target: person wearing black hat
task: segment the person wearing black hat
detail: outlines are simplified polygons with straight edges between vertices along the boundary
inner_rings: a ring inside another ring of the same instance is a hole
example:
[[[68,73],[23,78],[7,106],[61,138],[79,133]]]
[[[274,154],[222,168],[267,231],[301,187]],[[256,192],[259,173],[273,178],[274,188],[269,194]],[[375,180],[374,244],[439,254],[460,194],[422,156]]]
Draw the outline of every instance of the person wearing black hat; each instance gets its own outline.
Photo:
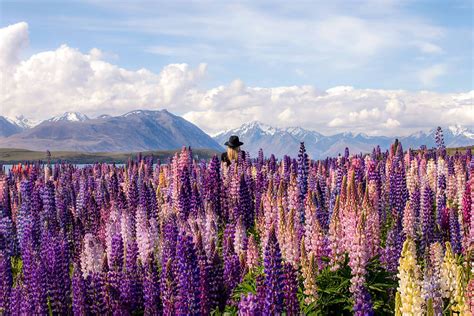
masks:
[[[225,144],[227,147],[227,151],[221,154],[221,161],[226,163],[227,167],[228,166],[230,165],[232,161],[237,161],[238,159],[239,153],[241,152],[240,147],[244,143],[240,141],[238,136],[234,135],[233,135],[229,137],[229,139]],[[245,151],[241,153],[245,156]]]

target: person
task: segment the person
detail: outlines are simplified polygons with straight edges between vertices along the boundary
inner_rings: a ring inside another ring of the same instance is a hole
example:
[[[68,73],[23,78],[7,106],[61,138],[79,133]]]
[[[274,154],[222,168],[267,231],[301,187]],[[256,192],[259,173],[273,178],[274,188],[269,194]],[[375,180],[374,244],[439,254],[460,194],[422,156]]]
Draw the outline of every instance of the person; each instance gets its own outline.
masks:
[[[230,136],[228,141],[223,144],[227,146],[227,151],[221,154],[221,161],[226,163],[227,167],[228,166],[230,165],[232,161],[237,161],[238,159],[239,153],[242,153],[245,157],[245,152],[241,152],[240,146],[244,144],[244,143],[240,141],[238,136],[234,135]]]

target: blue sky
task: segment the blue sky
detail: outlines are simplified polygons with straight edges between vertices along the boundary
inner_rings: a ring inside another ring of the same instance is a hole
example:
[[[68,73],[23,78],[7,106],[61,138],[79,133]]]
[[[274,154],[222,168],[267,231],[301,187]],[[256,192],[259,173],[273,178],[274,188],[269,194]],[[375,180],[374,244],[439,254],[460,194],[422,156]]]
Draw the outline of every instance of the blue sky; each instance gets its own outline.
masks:
[[[207,63],[206,79],[199,83],[205,87],[227,84],[237,78],[252,86],[269,87],[273,86],[310,85],[322,90],[341,85],[348,85],[360,88],[422,90],[445,92],[459,92],[473,89],[473,10],[471,1],[327,1],[264,2],[165,1],[21,1],[1,1],[1,27],[24,21],[29,25],[29,47],[23,53],[26,57],[38,52],[57,49],[62,43],[85,52],[98,47],[104,54],[105,59],[124,68],[133,70],[146,68],[156,73],[170,63],[186,63],[192,66]]]
[[[373,135],[404,135],[421,130],[429,130],[437,126],[458,125],[472,127],[474,121],[473,52],[473,2],[460,0],[440,1],[351,0],[313,1],[119,1],[96,0],[74,1],[0,1],[0,79],[6,78],[0,86],[0,115],[14,118],[19,115],[38,121],[69,111],[77,111],[93,117],[103,114],[118,115],[137,109],[159,110],[164,108],[194,123],[208,133],[213,134],[255,120],[277,127],[298,126],[328,134],[343,132],[361,132]]]

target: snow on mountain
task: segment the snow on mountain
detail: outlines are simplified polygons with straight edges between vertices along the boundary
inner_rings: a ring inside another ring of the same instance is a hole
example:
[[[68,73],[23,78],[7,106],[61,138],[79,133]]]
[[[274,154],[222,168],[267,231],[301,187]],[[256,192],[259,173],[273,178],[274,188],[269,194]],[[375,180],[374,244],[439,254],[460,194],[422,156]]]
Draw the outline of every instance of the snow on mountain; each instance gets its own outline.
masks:
[[[76,122],[84,122],[89,120],[89,118],[84,114],[77,112],[65,112],[65,113],[59,116],[57,116],[53,117],[46,121],[55,122],[61,121]]]
[[[457,136],[462,135],[468,138],[473,139],[474,139],[474,131],[471,129],[466,128],[459,125],[455,125],[453,126],[449,126],[448,128],[454,136]]]
[[[29,119],[22,115],[19,115],[12,118],[7,117],[5,118],[13,124],[23,129],[26,129],[31,128],[39,124],[40,122]]]
[[[244,143],[244,150],[249,151],[252,156],[257,155],[259,149],[262,148],[264,153],[268,154],[272,153],[279,157],[286,155],[295,156],[298,150],[300,142],[304,142],[309,155],[314,159],[319,159],[344,153],[345,146],[349,148],[350,152],[355,153],[366,152],[371,151],[373,147],[380,146],[383,150],[388,149],[390,145],[396,137],[372,136],[362,133],[345,132],[333,135],[326,136],[314,131],[304,129],[300,127],[276,128],[260,122],[254,121],[244,124],[237,128],[226,131],[213,137],[222,145],[231,135],[238,135]],[[443,129],[446,147],[454,147],[465,146],[474,144],[474,131],[471,129],[456,125]],[[422,144],[431,147],[435,146],[435,129],[428,132],[419,131],[411,135],[398,138],[406,148],[419,148]]]
[[[18,127],[5,120],[5,125],[2,132],[2,122],[0,118],[0,137],[0,147],[40,150],[48,149],[53,150],[67,150],[96,152],[101,151],[115,151],[119,152],[155,150],[165,150],[178,149],[184,146],[189,146],[217,151],[221,151],[222,147],[214,140],[196,126],[188,121],[165,110],[159,111],[133,111],[121,116],[102,116],[91,120],[85,115],[75,112],[67,112],[60,116],[49,119],[32,128],[17,131]]]

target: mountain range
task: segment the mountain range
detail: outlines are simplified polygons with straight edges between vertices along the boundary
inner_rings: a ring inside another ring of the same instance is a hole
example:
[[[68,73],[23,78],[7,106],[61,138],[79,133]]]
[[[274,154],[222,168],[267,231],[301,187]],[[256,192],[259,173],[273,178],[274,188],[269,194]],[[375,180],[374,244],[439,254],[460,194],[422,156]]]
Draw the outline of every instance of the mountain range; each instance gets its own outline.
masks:
[[[183,146],[191,146],[195,148],[203,148],[221,151],[222,147],[213,139],[193,124],[179,116],[174,115],[166,110],[154,111],[137,110],[118,116],[103,115],[97,118],[92,119],[83,114],[75,112],[67,112],[60,116],[54,117],[32,127],[21,126],[13,120],[0,117],[0,148],[20,148],[34,150],[59,150],[97,152],[122,152],[177,149]]]
[[[369,152],[378,145],[384,150],[389,148],[391,143],[397,138],[401,141],[404,148],[419,148],[422,144],[433,148],[435,145],[435,129],[426,133],[421,131],[408,136],[402,137],[370,136],[364,134],[342,133],[326,136],[314,131],[309,130],[298,127],[282,128],[276,128],[257,121],[253,121],[245,124],[237,128],[226,131],[213,137],[218,143],[222,143],[229,138],[230,135],[239,135],[240,140],[244,143],[245,150],[249,152],[251,156],[257,155],[260,148],[267,154],[273,153],[278,157],[285,155],[289,155],[293,156],[299,151],[300,142],[304,142],[307,151],[311,158],[315,159],[319,159],[344,153],[345,148],[348,147],[351,153]],[[474,145],[474,130],[458,126],[452,126],[443,129],[445,145],[448,147],[457,147]]]
[[[369,136],[365,134],[341,133],[327,136],[317,132],[299,127],[278,128],[256,121],[250,122],[211,137],[196,126],[183,118],[166,111],[137,110],[118,116],[102,115],[94,119],[77,112],[67,112],[38,123],[21,116],[12,119],[0,116],[0,148],[20,148],[34,150],[59,150],[97,152],[121,152],[177,149],[184,146],[222,151],[222,146],[230,135],[238,135],[244,143],[245,150],[255,157],[261,147],[266,155],[272,153],[279,157],[286,155],[294,156],[299,150],[300,142],[304,142],[309,155],[314,159],[319,159],[340,154],[348,147],[351,153],[369,152],[377,145],[387,150],[396,137],[376,136]],[[457,126],[443,127],[444,139],[447,147],[457,147],[474,145],[474,129]],[[419,148],[422,144],[431,147],[435,146],[435,129],[428,132],[421,131],[404,137],[398,137],[405,148]]]

